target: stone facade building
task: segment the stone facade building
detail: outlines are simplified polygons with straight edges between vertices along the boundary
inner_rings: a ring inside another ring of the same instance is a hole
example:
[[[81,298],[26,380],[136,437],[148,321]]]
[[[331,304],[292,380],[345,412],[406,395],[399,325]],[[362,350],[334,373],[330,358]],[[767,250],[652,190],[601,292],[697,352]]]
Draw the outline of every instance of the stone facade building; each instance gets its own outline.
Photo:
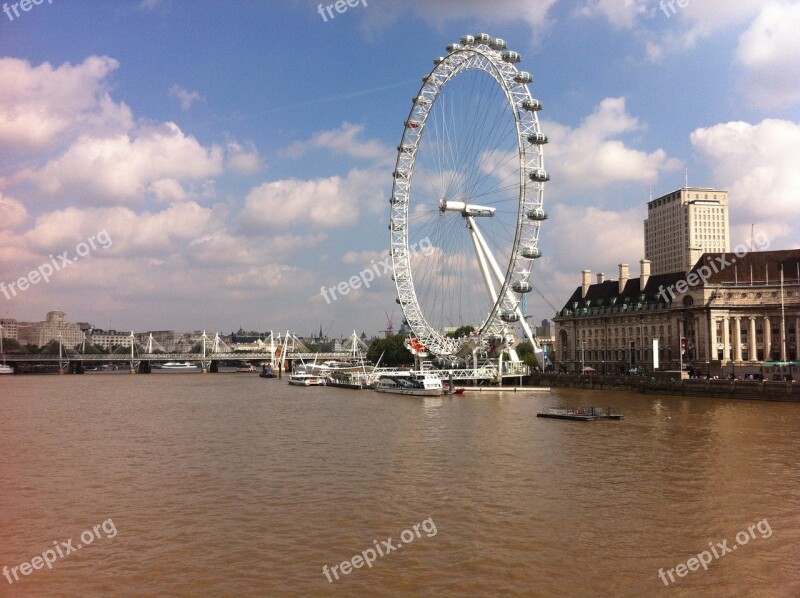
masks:
[[[87,345],[99,347],[107,351],[113,348],[120,347],[130,347],[131,343],[130,333],[120,332],[113,330],[101,330],[91,329],[87,335]]]
[[[704,254],[689,272],[651,275],[649,260],[641,260],[640,278],[630,279],[628,264],[620,264],[618,281],[605,280],[602,273],[593,285],[590,271],[584,271],[582,282],[554,319],[557,368],[571,372],[581,371],[586,366],[605,373],[625,372],[633,368],[649,371],[653,368],[653,339],[657,340],[659,370],[678,370],[681,362],[698,371],[713,375],[729,373],[738,366],[757,365],[765,361],[797,361],[800,324],[800,250]]]
[[[68,322],[66,315],[63,311],[49,311],[46,316],[46,320],[42,322],[18,322],[18,340],[22,345],[29,344],[42,347],[54,340],[58,340],[61,336],[63,346],[72,348],[83,342],[84,334],[79,325]]]
[[[16,319],[10,318],[0,319],[0,325],[2,329],[0,332],[4,338],[16,340],[18,339],[18,323]]]

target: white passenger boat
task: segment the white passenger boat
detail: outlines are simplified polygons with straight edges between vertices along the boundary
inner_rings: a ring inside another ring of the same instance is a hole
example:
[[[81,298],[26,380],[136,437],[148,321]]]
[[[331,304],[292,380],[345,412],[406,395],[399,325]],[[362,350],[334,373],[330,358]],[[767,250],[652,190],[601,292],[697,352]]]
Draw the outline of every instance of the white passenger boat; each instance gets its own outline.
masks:
[[[326,381],[324,377],[316,376],[306,373],[294,373],[289,377],[288,382],[289,384],[301,386],[326,386]]]
[[[3,328],[4,327],[0,326],[0,352],[3,356],[3,361],[0,365],[0,375],[7,374],[14,374],[14,368],[6,364],[5,359],[5,354],[3,350]]]
[[[199,365],[189,362],[167,362],[162,365],[160,369],[177,370],[195,370]]]
[[[336,372],[355,372],[355,373],[372,371],[373,367],[366,365],[363,361],[359,362],[340,361],[332,360],[328,360],[319,364],[315,363],[305,363],[297,366],[298,371],[303,371],[309,374],[327,377]]]
[[[379,392],[418,396],[439,396],[443,394],[443,386],[441,380],[435,375],[423,372],[410,372],[397,372],[390,374],[383,374],[379,379],[374,389]]]

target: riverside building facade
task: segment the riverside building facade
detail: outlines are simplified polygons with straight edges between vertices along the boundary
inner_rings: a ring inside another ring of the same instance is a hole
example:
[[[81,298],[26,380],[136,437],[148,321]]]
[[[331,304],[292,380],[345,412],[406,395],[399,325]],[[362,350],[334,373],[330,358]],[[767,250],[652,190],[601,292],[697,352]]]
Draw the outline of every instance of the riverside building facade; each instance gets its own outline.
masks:
[[[600,373],[622,373],[633,369],[648,372],[653,369],[653,357],[656,350],[660,370],[678,370],[681,364],[710,376],[753,372],[764,362],[798,361],[798,332],[800,328],[800,250],[752,252],[744,255],[732,253],[703,253],[688,273],[681,271],[665,274],[652,274],[649,260],[641,260],[640,278],[630,279],[628,264],[619,265],[619,280],[608,280],[600,273],[593,285],[589,270],[583,270],[582,282],[554,319],[557,366],[561,371],[578,372],[590,367]]]
[[[68,322],[66,314],[61,311],[49,311],[44,322],[18,322],[18,340],[22,345],[29,344],[39,347],[43,347],[52,341],[61,339],[64,346],[72,348],[83,341],[84,333],[79,325]]]
[[[0,321],[0,326],[2,329],[0,332],[4,338],[16,340],[18,339],[18,324],[16,319],[10,318],[2,318]]]

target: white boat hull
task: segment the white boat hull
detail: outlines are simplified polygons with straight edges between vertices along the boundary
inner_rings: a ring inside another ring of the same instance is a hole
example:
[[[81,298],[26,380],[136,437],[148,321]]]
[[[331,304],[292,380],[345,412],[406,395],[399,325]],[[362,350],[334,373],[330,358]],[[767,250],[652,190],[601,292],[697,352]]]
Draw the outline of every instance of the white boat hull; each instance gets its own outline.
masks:
[[[317,376],[300,375],[298,376],[293,376],[288,379],[288,383],[292,385],[303,386],[325,386],[326,384],[325,379]]]
[[[379,392],[413,396],[441,396],[444,392],[443,386],[441,380],[436,376],[424,373],[414,372],[398,372],[390,375],[386,374],[382,375],[373,389]]]
[[[442,389],[407,389],[375,388],[376,392],[415,396],[441,396],[443,393]]]

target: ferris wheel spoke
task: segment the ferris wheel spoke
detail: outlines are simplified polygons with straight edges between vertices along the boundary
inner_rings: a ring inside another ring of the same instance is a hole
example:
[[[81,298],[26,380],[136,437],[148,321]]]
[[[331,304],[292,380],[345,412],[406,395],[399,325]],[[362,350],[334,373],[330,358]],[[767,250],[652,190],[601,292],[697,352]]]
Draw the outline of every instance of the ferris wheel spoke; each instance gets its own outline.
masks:
[[[494,148],[489,151],[485,151],[476,157],[476,162],[473,167],[466,171],[466,175],[465,186],[470,190],[469,195],[472,196],[480,181],[487,181],[493,178],[495,173],[500,169],[502,162],[497,164],[493,169],[489,170],[486,168],[491,162],[495,155],[500,154],[501,150]],[[483,143],[489,143],[488,139]]]

